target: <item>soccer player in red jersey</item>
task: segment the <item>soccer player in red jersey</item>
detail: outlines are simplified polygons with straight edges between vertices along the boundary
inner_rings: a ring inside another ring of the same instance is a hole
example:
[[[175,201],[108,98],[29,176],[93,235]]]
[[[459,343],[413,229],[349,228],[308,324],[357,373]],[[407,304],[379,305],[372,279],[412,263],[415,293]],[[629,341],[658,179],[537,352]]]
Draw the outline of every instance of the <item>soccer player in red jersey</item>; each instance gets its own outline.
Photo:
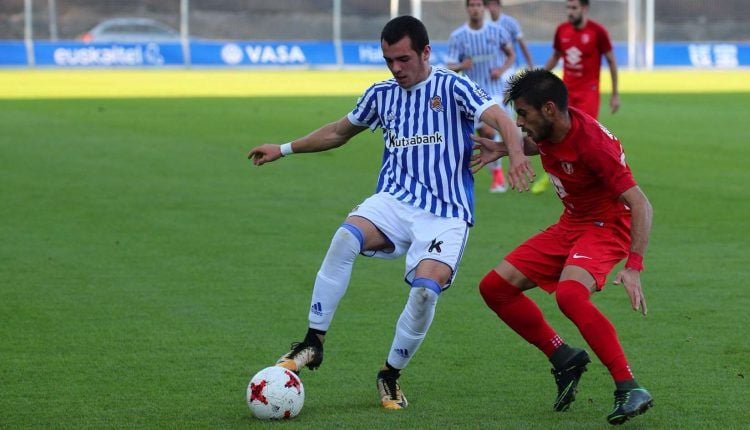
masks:
[[[570,106],[580,109],[596,119],[598,118],[600,103],[600,78],[601,59],[603,55],[608,64],[612,86],[612,93],[610,99],[610,109],[613,114],[619,109],[620,101],[618,90],[618,76],[616,60],[607,30],[599,23],[588,18],[589,0],[567,0],[566,7],[568,20],[557,27],[553,44],[553,52],[544,67],[548,70],[554,69],[562,57],[563,61],[563,80],[568,89]],[[543,176],[532,187],[532,193],[538,194],[546,190],[549,184],[548,178]]]
[[[563,57],[563,80],[569,92],[570,105],[584,111],[594,118],[598,119],[600,100],[599,90],[601,57],[604,56],[608,64],[612,82],[612,94],[610,100],[610,108],[612,113],[616,112],[620,105],[617,75],[617,66],[612,46],[607,30],[600,24],[588,18],[589,0],[567,0],[567,8],[568,21],[558,26],[554,38],[554,51],[545,65],[546,70],[552,70]]]
[[[652,223],[652,209],[648,199],[634,180],[619,140],[601,124],[581,110],[568,106],[568,91],[560,78],[545,69],[535,69],[515,76],[509,83],[505,99],[514,103],[518,125],[526,132],[525,151],[527,155],[538,154],[564,206],[564,210],[558,222],[527,240],[510,253],[480,281],[479,289],[487,305],[511,328],[546,354],[552,364],[558,392],[553,408],[557,411],[566,411],[575,398],[577,385],[590,360],[586,350],[569,346],[548,324],[539,308],[524,292],[537,286],[550,293],[555,293],[558,307],[576,326],[593,351],[610,372],[616,387],[614,408],[607,418],[610,424],[619,424],[651,408],[652,396],[636,382],[613,325],[591,302],[590,296],[604,287],[607,275],[618,262],[627,257],[626,265],[615,276],[614,283],[623,285],[634,309],[646,314],[646,305],[640,278]],[[502,144],[474,136],[479,152],[473,159],[473,168],[477,169],[505,154]]]

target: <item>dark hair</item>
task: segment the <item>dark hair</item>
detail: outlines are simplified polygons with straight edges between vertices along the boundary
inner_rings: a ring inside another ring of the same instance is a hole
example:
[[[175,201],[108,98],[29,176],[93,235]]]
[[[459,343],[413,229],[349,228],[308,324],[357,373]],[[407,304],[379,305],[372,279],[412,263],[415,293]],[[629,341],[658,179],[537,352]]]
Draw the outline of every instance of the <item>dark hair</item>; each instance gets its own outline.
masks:
[[[581,6],[585,6],[588,7],[589,5],[589,0],[579,0],[579,2]]]
[[[486,6],[490,3],[497,3],[502,6],[502,4],[501,0],[483,0],[484,7],[485,6]],[[468,1],[467,4],[468,6]]]
[[[557,75],[543,68],[537,68],[532,70],[526,70],[510,78],[508,84],[508,88],[505,93],[505,103],[514,102],[518,99],[522,98],[536,109],[541,109],[542,105],[548,101],[553,101],[560,111],[567,111],[568,103],[568,93],[564,83]]]
[[[390,45],[395,44],[408,35],[411,42],[411,48],[418,53],[422,53],[427,45],[429,45],[429,39],[427,31],[423,23],[417,18],[410,16],[400,16],[389,21],[384,27],[381,33],[381,41],[384,41]]]

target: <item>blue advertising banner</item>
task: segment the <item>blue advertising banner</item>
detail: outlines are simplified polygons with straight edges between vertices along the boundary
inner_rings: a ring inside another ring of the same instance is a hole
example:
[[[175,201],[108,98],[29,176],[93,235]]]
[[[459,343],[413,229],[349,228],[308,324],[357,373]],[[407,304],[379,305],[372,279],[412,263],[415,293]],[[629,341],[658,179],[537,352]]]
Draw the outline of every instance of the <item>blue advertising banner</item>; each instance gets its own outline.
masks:
[[[73,41],[59,42],[33,42],[34,59],[31,63],[27,57],[26,47],[23,41],[0,41],[0,67],[30,65],[60,67],[148,67],[177,66],[256,67],[261,66],[274,67],[297,66],[302,67],[371,66],[384,66],[379,41],[343,41],[341,45],[341,64],[337,58],[336,47],[332,41],[288,41],[284,42],[264,41],[190,41],[190,60],[185,59],[181,43],[85,43]],[[708,42],[704,43],[667,42],[654,44],[654,67],[685,67],[730,69],[740,67],[750,67],[750,43]],[[542,66],[552,54],[551,43],[541,42],[530,42],[528,46],[536,66]],[[432,47],[432,64],[443,65],[447,63],[447,42],[433,42]],[[626,43],[614,43],[615,56],[621,69],[628,64],[628,52]],[[523,65],[523,59],[518,52],[518,63]]]
[[[677,66],[709,68],[734,68],[740,66],[750,66],[750,43],[735,43],[717,42],[715,43],[659,43],[654,45],[654,66]]]
[[[385,65],[381,50],[380,43],[376,42],[362,41],[344,41],[342,44],[343,64],[360,65],[364,66],[371,65]]]
[[[191,64],[207,66],[288,66],[292,65],[305,66],[336,65],[336,57],[333,42],[272,42],[234,41],[232,42],[191,42]]]
[[[34,42],[34,57],[36,65],[45,66],[76,67],[152,67],[181,65],[185,63],[181,45],[177,43],[132,43],[112,44],[96,43],[88,44],[73,42],[64,43],[42,42]]]
[[[363,41],[361,42],[342,42],[343,60],[345,65],[384,65],[380,43],[374,42]],[[530,43],[527,44],[534,62],[537,67],[542,66],[552,54],[552,47],[551,43]],[[445,65],[448,61],[448,46],[447,42],[434,42],[430,44],[432,49],[431,58],[431,63],[438,65]],[[615,56],[620,66],[627,64],[627,46],[617,42],[614,46]],[[526,64],[521,53],[517,51],[517,64]]]
[[[27,58],[26,47],[23,41],[0,41],[0,66],[24,66],[28,64]]]

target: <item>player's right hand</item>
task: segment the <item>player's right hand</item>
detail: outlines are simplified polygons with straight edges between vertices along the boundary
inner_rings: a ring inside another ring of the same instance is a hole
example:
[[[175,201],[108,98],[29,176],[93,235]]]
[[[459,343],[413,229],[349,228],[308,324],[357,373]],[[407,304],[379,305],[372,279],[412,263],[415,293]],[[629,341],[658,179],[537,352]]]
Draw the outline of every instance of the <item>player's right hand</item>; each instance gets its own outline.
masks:
[[[282,154],[281,155],[280,145],[268,144],[264,144],[252,149],[248,154],[248,159],[251,159],[254,165],[260,166],[268,162],[271,162],[281,158]]]

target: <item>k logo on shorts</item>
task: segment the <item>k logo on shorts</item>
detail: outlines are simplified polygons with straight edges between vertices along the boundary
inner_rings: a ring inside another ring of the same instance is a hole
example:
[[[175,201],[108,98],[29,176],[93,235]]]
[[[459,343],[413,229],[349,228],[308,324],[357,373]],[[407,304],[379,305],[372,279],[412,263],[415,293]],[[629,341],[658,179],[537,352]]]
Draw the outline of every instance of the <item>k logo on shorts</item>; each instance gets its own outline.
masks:
[[[428,249],[428,252],[432,253],[433,252],[441,253],[441,246],[443,243],[443,241],[438,241],[436,237],[435,239],[433,239]]]

